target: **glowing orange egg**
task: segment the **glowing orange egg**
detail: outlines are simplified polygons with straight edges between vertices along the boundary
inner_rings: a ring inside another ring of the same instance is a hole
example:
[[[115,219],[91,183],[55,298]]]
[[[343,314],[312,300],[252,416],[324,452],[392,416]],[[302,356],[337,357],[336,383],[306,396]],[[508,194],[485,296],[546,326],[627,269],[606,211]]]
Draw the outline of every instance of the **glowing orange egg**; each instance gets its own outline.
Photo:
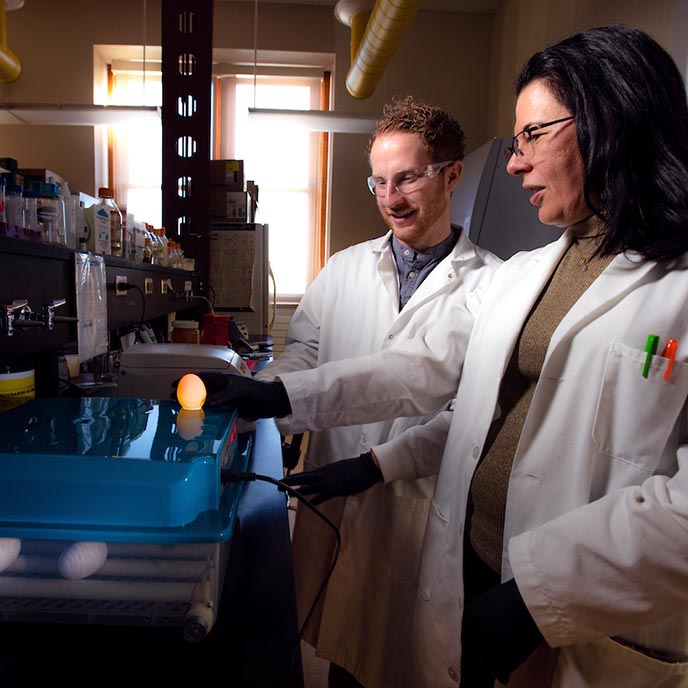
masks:
[[[201,410],[192,410],[181,408],[177,415],[177,425],[179,436],[183,439],[189,441],[201,435],[203,428],[204,412]]]
[[[201,378],[191,372],[183,376],[180,380],[177,387],[177,398],[183,409],[193,410],[197,410],[201,409],[206,399],[207,393],[205,386]]]

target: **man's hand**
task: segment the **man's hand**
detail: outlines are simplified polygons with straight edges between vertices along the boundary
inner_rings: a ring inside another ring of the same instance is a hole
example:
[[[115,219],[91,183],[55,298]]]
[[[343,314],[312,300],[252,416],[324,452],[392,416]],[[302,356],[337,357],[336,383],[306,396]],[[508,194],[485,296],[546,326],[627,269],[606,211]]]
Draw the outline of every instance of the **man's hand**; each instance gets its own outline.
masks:
[[[370,452],[355,458],[342,460],[322,466],[313,470],[289,475],[281,482],[298,489],[303,495],[314,495],[310,501],[316,505],[335,496],[347,496],[361,492],[382,481],[383,477]]]
[[[278,380],[267,382],[259,381],[247,376],[231,373],[202,371],[197,373],[205,385],[207,393],[206,406],[210,408],[215,407],[236,408],[240,417],[247,420],[253,420],[260,418],[282,417],[291,413],[291,405],[284,385]],[[176,395],[177,380],[173,384],[173,396]]]
[[[543,637],[528,610],[517,587],[515,580],[511,579],[507,582],[490,589],[466,608],[463,622],[462,641],[462,653],[469,653],[468,658],[479,663],[503,684],[508,684],[511,673],[527,659],[542,641]]]

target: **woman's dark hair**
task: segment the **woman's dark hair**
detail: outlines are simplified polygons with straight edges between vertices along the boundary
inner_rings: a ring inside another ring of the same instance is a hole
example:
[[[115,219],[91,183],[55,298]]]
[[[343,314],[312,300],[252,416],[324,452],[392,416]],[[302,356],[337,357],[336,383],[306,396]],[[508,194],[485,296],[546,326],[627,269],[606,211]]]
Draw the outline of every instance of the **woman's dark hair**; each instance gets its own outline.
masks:
[[[656,42],[642,31],[627,26],[611,25],[578,33],[533,55],[521,71],[516,83],[516,95],[533,80],[545,80],[558,100],[575,116],[578,141],[585,169],[584,193],[587,203],[605,222],[607,231],[599,252],[606,255],[633,249],[648,259],[670,262],[688,250],[688,107],[682,78],[670,55]]]
[[[383,115],[377,124],[374,132],[369,141],[367,151],[368,155],[377,137],[381,135],[401,131],[419,134],[432,162],[438,162],[462,160],[465,152],[465,139],[463,130],[457,121],[450,115],[438,107],[416,99],[411,96],[395,96],[384,108]]]

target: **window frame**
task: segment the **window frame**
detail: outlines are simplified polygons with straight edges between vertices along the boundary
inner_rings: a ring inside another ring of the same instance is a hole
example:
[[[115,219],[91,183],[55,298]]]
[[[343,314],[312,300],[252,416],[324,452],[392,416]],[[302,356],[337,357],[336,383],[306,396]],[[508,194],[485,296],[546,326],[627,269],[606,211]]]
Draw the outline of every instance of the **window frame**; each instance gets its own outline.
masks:
[[[329,82],[321,73],[316,77],[313,73],[303,74],[303,70],[279,68],[279,74],[269,74],[269,68],[264,67],[259,75],[226,74],[213,80],[213,115],[211,149],[215,159],[237,159],[234,140],[236,100],[235,92],[236,86],[244,86],[256,90],[263,86],[306,86],[311,89],[309,109],[320,109],[324,82],[329,89]],[[323,166],[321,158],[323,149],[322,140],[328,134],[312,132],[308,135],[309,182],[305,190],[308,196],[308,233],[307,237],[304,292],[325,263],[320,247],[324,245],[323,237],[326,224],[322,222],[322,203],[327,209],[327,173],[329,161]],[[275,282],[277,303],[298,303],[303,292],[281,291],[278,278]],[[269,218],[263,218],[269,227],[275,223]],[[260,179],[255,179],[262,191],[266,190],[260,183]]]
[[[254,79],[270,76],[302,78],[318,78],[320,82],[318,100],[311,98],[311,109],[330,109],[332,94],[331,74],[334,68],[335,55],[331,53],[312,53],[302,52],[213,48],[213,82],[229,75],[252,75]],[[322,267],[327,259],[330,196],[331,134],[319,131],[310,135],[310,159],[317,186],[315,199],[311,199],[309,213],[314,228],[309,235],[306,288]],[[162,49],[158,46],[112,45],[94,45],[94,103],[103,104],[112,103],[113,73],[124,71],[141,73],[143,79],[161,80]],[[123,171],[121,152],[117,150],[117,130],[113,127],[94,127],[95,151],[95,172],[96,186],[112,186],[123,205],[127,205],[129,185]],[[225,156],[216,154],[216,121],[211,121],[211,158],[220,159]],[[300,294],[277,294],[279,303],[293,303],[300,301]],[[211,112],[215,109],[216,103],[213,97]],[[137,218],[150,223],[150,218]]]

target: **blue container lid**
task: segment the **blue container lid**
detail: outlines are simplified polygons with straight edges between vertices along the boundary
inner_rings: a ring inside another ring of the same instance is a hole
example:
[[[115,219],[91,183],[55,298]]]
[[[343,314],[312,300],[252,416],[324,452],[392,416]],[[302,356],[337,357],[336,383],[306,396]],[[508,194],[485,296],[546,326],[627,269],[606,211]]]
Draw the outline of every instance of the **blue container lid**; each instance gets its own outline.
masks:
[[[246,470],[249,449],[247,441],[239,448],[234,414],[206,411],[198,423],[185,427],[181,422],[179,404],[172,401],[87,397],[37,398],[0,414],[0,432],[4,438],[0,452],[0,536],[45,539],[118,541],[123,542],[220,542],[231,536],[240,494],[240,482],[223,488],[219,471],[226,466],[238,471]]]
[[[30,190],[43,197],[52,197],[59,198],[59,184],[50,182],[31,182]]]

